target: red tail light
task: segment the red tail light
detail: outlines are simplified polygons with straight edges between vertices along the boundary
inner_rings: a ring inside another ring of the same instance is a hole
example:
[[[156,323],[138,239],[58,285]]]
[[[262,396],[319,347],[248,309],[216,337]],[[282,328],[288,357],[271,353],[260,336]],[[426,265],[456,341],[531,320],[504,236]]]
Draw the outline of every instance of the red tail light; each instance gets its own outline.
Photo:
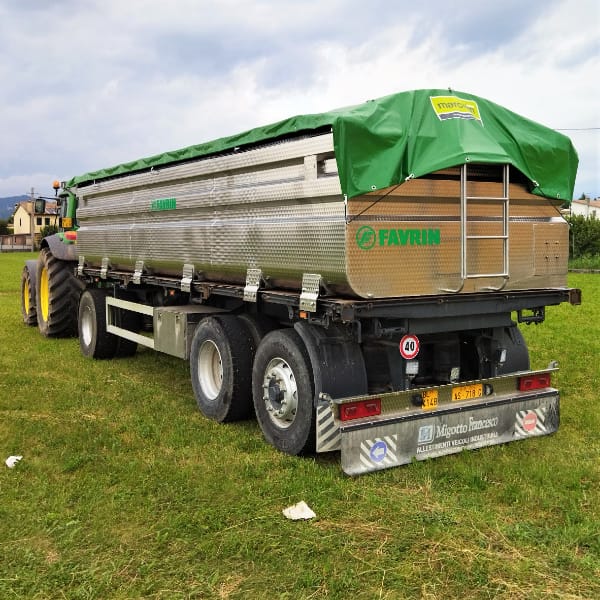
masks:
[[[358,419],[377,415],[381,414],[381,401],[379,398],[373,399],[348,403],[340,406],[340,419],[343,421]]]
[[[541,389],[545,388],[550,387],[551,383],[551,373],[543,373],[519,378],[519,384],[518,389],[521,391],[528,391],[537,389]]]

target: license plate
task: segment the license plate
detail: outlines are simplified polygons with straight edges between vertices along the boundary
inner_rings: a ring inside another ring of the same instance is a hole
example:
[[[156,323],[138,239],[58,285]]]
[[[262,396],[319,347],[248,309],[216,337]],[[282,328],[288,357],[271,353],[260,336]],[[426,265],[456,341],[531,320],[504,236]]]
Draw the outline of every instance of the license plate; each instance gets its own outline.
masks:
[[[428,390],[422,392],[421,397],[422,395],[422,406],[423,410],[432,410],[438,406],[438,390]]]
[[[452,390],[452,401],[460,401],[473,399],[482,397],[483,393],[483,384],[474,384],[473,385],[469,385],[454,387]]]

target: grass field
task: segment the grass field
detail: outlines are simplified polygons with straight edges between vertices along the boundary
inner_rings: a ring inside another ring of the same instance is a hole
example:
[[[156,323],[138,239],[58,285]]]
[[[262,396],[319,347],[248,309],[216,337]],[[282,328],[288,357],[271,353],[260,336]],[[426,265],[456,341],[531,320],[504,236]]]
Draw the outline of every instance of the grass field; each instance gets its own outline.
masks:
[[[549,307],[546,324],[524,327],[535,367],[545,367],[551,359],[558,359],[562,369],[553,381],[561,391],[562,419],[558,434],[423,462],[352,479],[342,474],[337,454],[307,458],[286,457],[266,444],[255,421],[224,426],[205,420],[196,410],[186,362],[143,350],[133,358],[105,362],[83,359],[76,339],[48,340],[22,324],[19,307],[20,271],[26,254],[0,254],[0,599],[105,599],[128,598],[175,599],[321,599],[440,599],[461,598],[548,599],[600,599],[600,275],[572,275],[570,285],[583,288],[583,306]],[[283,508],[304,499],[318,515],[312,522],[290,522],[280,514]],[[4,458],[15,454],[25,456],[13,470],[4,467]]]

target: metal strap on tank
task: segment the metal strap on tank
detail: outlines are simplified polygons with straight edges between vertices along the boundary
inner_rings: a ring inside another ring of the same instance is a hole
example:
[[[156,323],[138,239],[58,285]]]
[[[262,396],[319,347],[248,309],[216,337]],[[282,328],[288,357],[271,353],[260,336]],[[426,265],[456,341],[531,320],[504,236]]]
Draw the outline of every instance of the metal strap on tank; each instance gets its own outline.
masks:
[[[246,284],[244,290],[243,298],[245,302],[257,302],[257,295],[262,279],[262,270],[254,268],[248,268],[246,276]]]
[[[468,196],[468,164],[464,163],[461,168],[460,228],[460,253],[461,283],[458,289],[446,289],[442,291],[457,293],[461,291],[467,279],[503,278],[503,282],[497,287],[485,288],[491,291],[499,291],[505,287],[509,277],[509,164],[503,164],[503,196]],[[502,202],[502,216],[503,230],[501,235],[469,235],[468,226],[469,221],[468,212],[469,201]],[[468,248],[470,240],[502,240],[503,250],[503,263],[501,272],[489,273],[468,272]]]
[[[85,264],[85,259],[83,255],[81,255],[80,257],[79,255],[79,260],[77,269],[77,273],[80,277],[81,276],[83,275],[83,271]]]
[[[181,291],[190,293],[191,289],[191,286],[194,275],[195,269],[193,264],[184,264],[183,269],[183,276],[180,283],[180,287]]]
[[[309,312],[315,312],[317,308],[317,301],[319,293],[320,285],[322,278],[320,274],[303,273],[302,282],[302,291],[300,297],[300,309]]]
[[[141,283],[141,279],[144,269],[144,261],[140,260],[138,260],[135,264],[134,272],[133,277],[133,283],[138,285]]]
[[[100,276],[102,279],[106,279],[110,263],[108,258],[104,257],[102,260],[101,265],[101,269]]]

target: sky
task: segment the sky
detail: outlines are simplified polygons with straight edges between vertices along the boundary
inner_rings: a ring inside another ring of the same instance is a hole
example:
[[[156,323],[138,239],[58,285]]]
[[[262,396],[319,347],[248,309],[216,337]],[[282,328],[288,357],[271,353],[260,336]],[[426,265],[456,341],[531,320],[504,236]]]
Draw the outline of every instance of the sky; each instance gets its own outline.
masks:
[[[138,0],[0,0],[0,197],[28,193],[33,186],[39,194],[52,194],[52,180],[67,180],[76,175],[233,134],[298,114],[317,113],[405,90],[428,88],[451,89],[476,94],[570,136],[581,160],[573,196],[600,196],[600,2],[593,0],[481,0],[477,3],[446,0]]]

